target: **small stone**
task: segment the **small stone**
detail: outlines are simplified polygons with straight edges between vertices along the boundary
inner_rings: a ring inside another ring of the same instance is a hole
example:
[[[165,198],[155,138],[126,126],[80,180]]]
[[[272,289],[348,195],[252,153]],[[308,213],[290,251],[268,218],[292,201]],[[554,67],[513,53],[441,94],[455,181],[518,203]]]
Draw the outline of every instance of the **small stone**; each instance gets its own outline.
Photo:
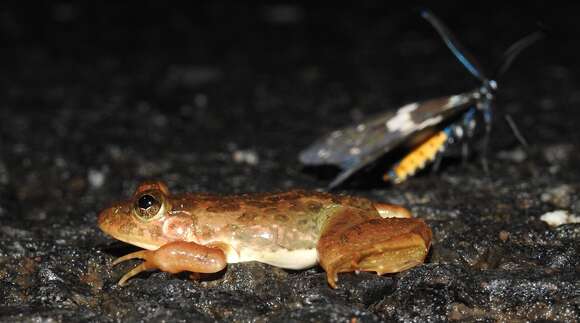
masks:
[[[545,222],[551,227],[555,227],[566,224],[576,223],[580,223],[580,217],[577,216],[565,210],[555,210],[557,211],[548,212],[542,215],[540,219]]]
[[[549,203],[559,208],[569,208],[571,204],[571,196],[574,192],[574,189],[569,185],[563,184],[565,185],[561,185],[551,188],[547,189],[546,192],[542,193],[541,197],[541,201]]]
[[[500,151],[497,155],[498,158],[504,160],[511,161],[516,163],[520,163],[526,160],[527,158],[527,154],[523,149],[519,148],[516,149],[507,151]]]
[[[561,144],[557,145],[550,146],[545,148],[543,152],[544,158],[551,164],[563,164],[570,160],[571,156],[575,151],[574,147],[569,144]]]
[[[253,166],[258,164],[259,162],[259,157],[257,153],[255,151],[251,150],[237,150],[232,153],[232,159],[237,163],[243,163],[248,164]]]
[[[103,185],[105,181],[105,174],[103,171],[94,169],[89,169],[87,176],[88,180],[89,183],[91,187],[97,189],[103,186]]]
[[[499,238],[501,241],[505,242],[509,239],[510,233],[506,231],[503,230],[499,232]]]

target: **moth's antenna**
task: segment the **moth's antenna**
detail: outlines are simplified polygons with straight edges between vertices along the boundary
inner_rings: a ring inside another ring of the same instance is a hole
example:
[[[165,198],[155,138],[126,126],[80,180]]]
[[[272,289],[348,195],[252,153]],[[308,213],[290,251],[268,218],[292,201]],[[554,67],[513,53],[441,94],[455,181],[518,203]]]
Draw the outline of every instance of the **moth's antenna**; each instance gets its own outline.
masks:
[[[495,72],[494,78],[496,79],[500,77],[507,71],[512,64],[516,57],[525,49],[544,37],[545,35],[542,31],[537,31],[521,39],[513,44],[504,52],[503,56],[503,60]],[[508,115],[506,115],[505,118],[513,133],[516,138],[524,148],[528,148],[528,144],[526,140],[519,130],[513,119]]]
[[[511,45],[504,53],[502,62],[496,70],[495,72],[494,79],[501,77],[505,72],[512,64],[516,57],[525,49],[544,37],[546,35],[540,31],[536,31]]]
[[[488,78],[483,74],[483,70],[477,61],[459,42],[445,25],[429,10],[422,10],[421,15],[424,18],[434,27],[447,46],[458,60],[465,66],[468,71],[482,82],[487,84]]]

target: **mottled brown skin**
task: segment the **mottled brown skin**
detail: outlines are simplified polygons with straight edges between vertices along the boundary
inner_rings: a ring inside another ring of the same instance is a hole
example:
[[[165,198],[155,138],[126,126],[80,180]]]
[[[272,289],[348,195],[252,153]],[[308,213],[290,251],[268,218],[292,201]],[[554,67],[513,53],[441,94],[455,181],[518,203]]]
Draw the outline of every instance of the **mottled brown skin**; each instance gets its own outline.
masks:
[[[431,239],[431,231],[421,219],[403,218],[382,218],[370,217],[366,214],[357,210],[345,209],[334,216],[327,223],[318,243],[319,263],[326,271],[329,284],[334,287],[338,279],[337,274],[341,272],[364,271],[373,271],[381,275],[387,273],[394,273],[406,270],[422,263],[427,254]]]
[[[119,282],[122,286],[128,279],[144,270],[157,269],[173,273],[188,271],[199,273],[211,273],[223,270],[229,262],[260,261],[285,268],[298,269],[310,267],[318,262],[327,272],[329,285],[336,287],[337,273],[351,271],[375,271],[380,274],[402,271],[423,262],[431,243],[431,231],[422,220],[409,218],[411,213],[399,206],[374,203],[367,199],[316,192],[297,191],[229,196],[222,196],[207,194],[186,194],[171,196],[166,186],[159,182],[148,182],[141,185],[130,200],[116,204],[100,213],[98,223],[102,230],[117,239],[146,249],[119,258],[114,264],[133,258],[145,259],[143,263],[126,274]]]

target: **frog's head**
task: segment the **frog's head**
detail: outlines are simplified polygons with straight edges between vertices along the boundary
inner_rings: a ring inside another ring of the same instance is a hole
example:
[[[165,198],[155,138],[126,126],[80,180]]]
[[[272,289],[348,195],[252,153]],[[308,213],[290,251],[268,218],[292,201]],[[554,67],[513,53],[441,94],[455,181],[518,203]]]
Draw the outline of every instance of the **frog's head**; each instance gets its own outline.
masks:
[[[145,182],[138,187],[132,198],[126,201],[117,203],[101,212],[98,218],[98,224],[101,230],[117,239],[146,249],[153,250],[171,241],[186,240],[192,232],[192,225],[191,220],[175,214],[172,210],[170,195],[167,186],[161,182]]]

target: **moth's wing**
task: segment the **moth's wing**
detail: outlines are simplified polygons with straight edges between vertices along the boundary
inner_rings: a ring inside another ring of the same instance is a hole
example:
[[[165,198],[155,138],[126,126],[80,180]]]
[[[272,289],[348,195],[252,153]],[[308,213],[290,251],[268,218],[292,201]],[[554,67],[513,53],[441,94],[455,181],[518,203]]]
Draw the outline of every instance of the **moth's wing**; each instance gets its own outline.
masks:
[[[372,162],[377,159],[385,153],[383,151],[379,151],[373,154],[363,157],[350,167],[342,168],[344,170],[338,174],[332,181],[328,186],[328,189],[332,189],[340,185],[352,175]]]
[[[303,164],[310,165],[317,165],[330,164],[345,168],[357,163],[361,156],[365,156],[377,151],[382,151],[385,144],[397,139],[397,134],[386,131],[385,124],[388,120],[392,119],[395,114],[393,110],[377,115],[361,123],[336,130],[328,134],[321,137],[311,145],[300,153],[299,159]]]
[[[329,186],[334,187],[338,185],[362,168],[371,163],[387,152],[392,150],[410,138],[413,134],[437,125],[454,115],[463,111],[475,101],[477,93],[472,92],[408,104],[399,108],[396,112],[391,111],[385,112],[370,118],[359,124],[336,130],[320,138],[300,153],[299,158],[303,164],[313,166],[328,164],[339,166],[343,170]]]

